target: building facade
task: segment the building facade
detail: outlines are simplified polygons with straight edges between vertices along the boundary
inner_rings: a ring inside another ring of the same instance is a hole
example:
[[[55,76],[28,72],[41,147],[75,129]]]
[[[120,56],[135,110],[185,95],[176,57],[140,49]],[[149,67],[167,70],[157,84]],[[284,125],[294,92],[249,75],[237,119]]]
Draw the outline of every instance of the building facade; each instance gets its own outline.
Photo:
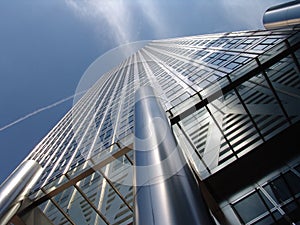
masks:
[[[134,201],[135,195],[133,185],[135,125],[135,93],[140,87],[151,86],[165,111],[177,141],[190,167],[198,179],[199,185],[212,216],[217,224],[300,224],[300,160],[297,139],[300,129],[300,34],[298,29],[281,29],[222,33],[152,41],[107,73],[103,75],[33,150],[24,161],[33,160],[43,168],[41,173],[11,220],[12,224],[39,224],[39,220],[46,224],[118,224],[127,225],[133,223]]]

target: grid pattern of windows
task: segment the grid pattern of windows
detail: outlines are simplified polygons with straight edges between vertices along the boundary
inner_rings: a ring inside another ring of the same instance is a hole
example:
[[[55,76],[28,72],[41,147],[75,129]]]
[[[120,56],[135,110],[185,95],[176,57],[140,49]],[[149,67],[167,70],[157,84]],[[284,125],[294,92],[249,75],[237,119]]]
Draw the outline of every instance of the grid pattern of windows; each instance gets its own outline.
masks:
[[[238,217],[242,225],[243,224],[292,224],[300,221],[300,186],[299,165],[298,165],[288,171],[283,172],[276,176],[270,179],[262,185],[257,185],[257,187],[231,203],[231,205]]]
[[[261,145],[300,120],[300,98],[299,49],[287,46],[296,46],[295,41],[300,39],[298,31],[251,31],[199,36],[153,41],[138,51],[100,78],[93,86],[35,148],[28,157],[37,161],[43,166],[44,170],[41,178],[30,193],[31,201],[41,200],[39,207],[54,224],[131,224],[133,219],[133,189],[131,183],[130,169],[133,164],[133,153],[132,149],[134,122],[134,93],[139,87],[149,85],[153,86],[174,127],[181,135],[181,143],[187,143],[184,150],[202,179],[207,178]],[[282,221],[297,221],[299,213],[299,166],[257,187],[246,195],[230,203],[241,224],[271,224]],[[254,210],[247,212],[249,207]],[[190,156],[189,151],[195,153]]]

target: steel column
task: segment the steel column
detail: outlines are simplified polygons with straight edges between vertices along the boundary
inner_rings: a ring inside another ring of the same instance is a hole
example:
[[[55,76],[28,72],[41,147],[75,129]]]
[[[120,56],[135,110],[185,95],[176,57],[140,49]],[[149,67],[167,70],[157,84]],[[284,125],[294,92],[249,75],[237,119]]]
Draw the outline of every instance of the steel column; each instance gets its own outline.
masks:
[[[134,159],[135,163],[134,168],[135,196],[134,200],[135,206],[134,225],[180,225],[184,224],[195,225],[215,225],[215,222],[203,198],[199,185],[186,161],[184,156],[180,148],[177,143],[166,114],[155,95],[152,87],[148,86],[139,88],[135,95],[135,128]]]
[[[25,196],[34,184],[41,173],[42,168],[36,161],[32,160],[26,160],[20,164],[6,180],[1,184],[0,189],[0,221],[7,220],[11,218],[16,212],[20,205],[20,201],[24,199]]]
[[[300,1],[298,0],[296,1],[290,1],[290,2],[274,6],[268,9],[265,13],[263,17],[263,23],[265,28],[268,29],[275,29],[279,28],[290,27],[300,25]]]

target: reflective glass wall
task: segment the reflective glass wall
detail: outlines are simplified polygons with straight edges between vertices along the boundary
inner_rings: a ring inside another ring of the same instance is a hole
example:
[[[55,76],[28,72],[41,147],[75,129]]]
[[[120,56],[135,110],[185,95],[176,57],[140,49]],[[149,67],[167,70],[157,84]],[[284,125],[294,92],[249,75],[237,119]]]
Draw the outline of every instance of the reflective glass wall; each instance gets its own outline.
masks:
[[[300,68],[299,64],[300,50],[300,38],[298,30],[268,30],[225,33],[153,41],[104,75],[99,80],[33,150],[27,158],[36,160],[45,168],[40,180],[31,191],[29,198],[23,205],[17,216],[26,223],[42,217],[54,224],[131,224],[133,220],[133,200],[134,196],[132,184],[133,164],[134,93],[141,86],[149,85],[153,87],[167,114],[179,144],[198,178],[204,183],[216,174],[220,173],[232,164],[239,163],[241,159],[295,125],[299,124],[300,106]],[[282,166],[271,173],[265,173],[269,180],[261,179],[257,180],[251,186],[232,194],[226,201],[219,201],[214,189],[207,188],[218,209],[211,212],[222,225],[218,210],[233,224],[282,224],[299,221],[299,162],[294,158],[293,167]]]

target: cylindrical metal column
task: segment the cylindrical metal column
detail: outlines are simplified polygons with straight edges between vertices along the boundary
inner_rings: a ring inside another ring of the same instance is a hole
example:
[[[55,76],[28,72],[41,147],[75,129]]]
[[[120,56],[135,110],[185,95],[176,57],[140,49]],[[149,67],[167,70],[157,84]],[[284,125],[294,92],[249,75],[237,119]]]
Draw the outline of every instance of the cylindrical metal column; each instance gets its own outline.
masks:
[[[184,224],[193,225],[215,225],[214,220],[204,200],[198,184],[177,143],[164,110],[155,96],[152,88],[148,86],[138,89],[135,96],[135,130],[134,155],[135,167],[134,171],[135,191],[135,212],[134,225],[180,225]]]
[[[16,210],[14,206],[19,202],[24,199],[24,197],[30,189],[34,184],[39,176],[42,170],[42,168],[36,161],[32,160],[26,160],[19,165],[5,181],[1,184],[0,189],[0,221],[4,217],[11,217],[15,214],[10,212],[12,208],[15,213]]]
[[[268,29],[274,29],[279,28],[290,27],[300,25],[300,1],[298,0],[297,1],[293,1],[286,3],[274,6],[268,9],[265,13],[263,17],[263,23],[265,28]]]

